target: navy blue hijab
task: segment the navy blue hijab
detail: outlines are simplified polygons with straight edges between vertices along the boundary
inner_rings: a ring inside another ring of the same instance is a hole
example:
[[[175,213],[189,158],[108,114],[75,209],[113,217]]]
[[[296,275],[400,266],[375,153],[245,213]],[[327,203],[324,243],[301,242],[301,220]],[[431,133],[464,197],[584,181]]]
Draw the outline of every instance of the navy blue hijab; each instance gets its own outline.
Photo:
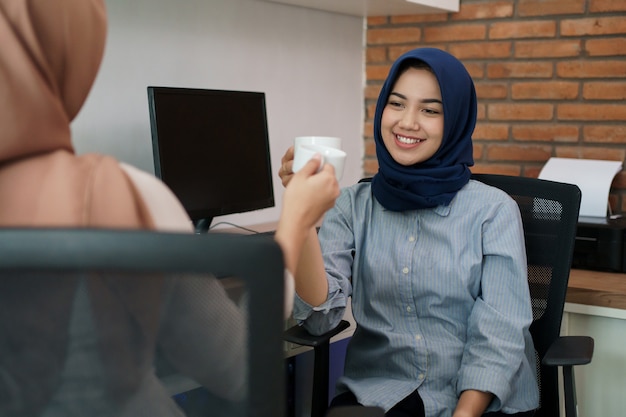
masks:
[[[408,52],[399,57],[392,66],[378,98],[374,120],[374,134],[379,170],[372,180],[372,190],[375,197],[387,210],[400,211],[434,207],[449,204],[459,190],[469,181],[470,175],[469,166],[473,165],[473,147],[471,137],[476,123],[477,107],[476,93],[472,79],[461,62],[447,52],[433,48],[420,48]],[[443,139],[440,147],[434,155],[427,160],[411,166],[404,166],[396,162],[385,147],[381,132],[381,118],[388,99],[402,68],[407,60],[416,60],[423,61],[432,69],[439,83],[443,104],[444,126]]]

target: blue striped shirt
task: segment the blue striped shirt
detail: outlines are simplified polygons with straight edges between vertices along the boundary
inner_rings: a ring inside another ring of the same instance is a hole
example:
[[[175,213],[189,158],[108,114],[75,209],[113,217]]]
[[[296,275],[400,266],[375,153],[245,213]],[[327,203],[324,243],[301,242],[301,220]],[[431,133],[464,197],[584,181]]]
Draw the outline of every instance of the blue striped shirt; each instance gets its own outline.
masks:
[[[349,297],[357,326],[348,346],[344,374],[338,382],[337,392],[352,391],[363,405],[378,405],[387,411],[417,388],[424,402],[427,416],[451,416],[462,390],[472,389],[490,392],[495,396],[487,411],[501,410],[508,413],[530,410],[539,406],[534,347],[528,329],[532,319],[522,225],[517,204],[503,191],[471,180],[456,196],[449,206],[402,212],[387,211],[373,198],[369,183],[357,184],[343,190],[334,208],[327,213],[319,233],[329,285],[327,302],[317,307],[310,306],[296,295],[294,315],[312,334],[320,334],[335,326],[342,317]]]

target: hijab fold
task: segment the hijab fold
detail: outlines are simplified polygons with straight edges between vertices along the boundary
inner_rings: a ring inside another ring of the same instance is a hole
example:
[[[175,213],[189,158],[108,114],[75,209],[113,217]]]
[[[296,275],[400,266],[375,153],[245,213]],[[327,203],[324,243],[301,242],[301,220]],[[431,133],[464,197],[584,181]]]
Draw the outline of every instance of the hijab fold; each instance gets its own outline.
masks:
[[[473,163],[473,147],[471,137],[475,126],[477,114],[477,102],[473,81],[462,63],[447,52],[434,48],[418,48],[402,55],[393,64],[379,94],[374,119],[374,134],[379,170],[372,180],[372,191],[376,199],[388,210],[401,211],[435,207],[441,205],[448,205],[457,193],[469,180],[471,174],[469,168]],[[403,67],[410,60],[422,61],[430,67],[438,80],[443,103],[444,127],[442,144],[435,154],[427,160],[411,166],[404,166],[396,162],[386,148],[382,139],[381,124],[382,114],[391,93]]]

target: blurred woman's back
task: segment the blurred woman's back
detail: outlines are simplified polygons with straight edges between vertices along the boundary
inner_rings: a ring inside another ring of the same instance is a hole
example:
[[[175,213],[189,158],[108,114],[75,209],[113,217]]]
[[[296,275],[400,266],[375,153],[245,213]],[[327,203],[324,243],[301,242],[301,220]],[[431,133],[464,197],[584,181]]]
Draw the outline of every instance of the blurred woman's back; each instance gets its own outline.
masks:
[[[51,227],[129,229],[160,229],[154,210],[173,209],[166,216],[173,229],[187,230],[189,226],[185,213],[168,189],[148,175],[124,166],[111,157],[93,154],[76,156],[72,144],[69,124],[81,108],[95,79],[103,54],[106,35],[106,12],[103,0],[0,0],[0,183],[0,227]],[[166,310],[192,292],[222,294],[217,280],[197,280],[195,289],[182,288],[180,283],[163,278],[95,276],[65,276],[57,277],[1,277],[0,289],[0,416],[128,415],[175,416],[182,414],[152,371],[157,337],[164,327],[174,328],[173,316],[165,325],[160,321]],[[225,333],[233,342],[227,355],[234,362],[242,359],[243,326],[230,326]],[[212,303],[213,311],[237,317],[238,311],[226,298],[220,303]],[[235,372],[226,384],[230,393],[237,393],[243,384],[243,372]],[[155,206],[145,195],[158,196],[161,206]],[[204,312],[207,323],[215,319],[210,310]],[[176,361],[176,346],[171,357]]]

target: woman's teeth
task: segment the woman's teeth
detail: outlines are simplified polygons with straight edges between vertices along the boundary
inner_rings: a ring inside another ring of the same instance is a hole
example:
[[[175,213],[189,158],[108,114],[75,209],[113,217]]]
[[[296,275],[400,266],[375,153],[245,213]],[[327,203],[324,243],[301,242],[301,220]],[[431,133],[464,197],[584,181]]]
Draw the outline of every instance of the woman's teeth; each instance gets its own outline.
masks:
[[[423,141],[423,139],[416,139],[405,137],[404,136],[396,135],[397,140],[402,143],[407,144],[415,144]]]

